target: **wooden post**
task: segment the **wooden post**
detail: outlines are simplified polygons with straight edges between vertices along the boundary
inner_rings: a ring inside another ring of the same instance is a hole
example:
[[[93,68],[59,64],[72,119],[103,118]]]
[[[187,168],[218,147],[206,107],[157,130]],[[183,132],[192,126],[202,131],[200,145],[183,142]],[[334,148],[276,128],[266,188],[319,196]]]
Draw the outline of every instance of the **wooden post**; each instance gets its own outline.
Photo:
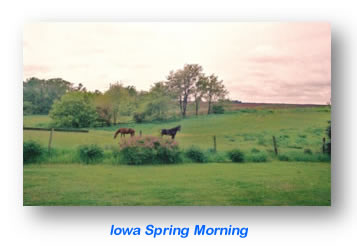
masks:
[[[140,129],[139,135],[140,133],[140,138],[142,135],[142,131]]]
[[[216,152],[217,151],[216,142],[216,137],[214,134],[213,139],[213,146],[214,144],[213,151]]]
[[[275,155],[278,155],[278,151],[277,147],[276,140],[275,136],[271,137],[273,138],[273,143]]]
[[[325,149],[326,147],[325,143],[326,145],[326,140],[324,136],[322,141],[323,141],[322,149],[322,153],[325,154],[326,153]]]
[[[50,134],[48,146],[48,151],[50,154],[51,150],[51,147],[52,139],[54,128],[52,128],[50,132]]]

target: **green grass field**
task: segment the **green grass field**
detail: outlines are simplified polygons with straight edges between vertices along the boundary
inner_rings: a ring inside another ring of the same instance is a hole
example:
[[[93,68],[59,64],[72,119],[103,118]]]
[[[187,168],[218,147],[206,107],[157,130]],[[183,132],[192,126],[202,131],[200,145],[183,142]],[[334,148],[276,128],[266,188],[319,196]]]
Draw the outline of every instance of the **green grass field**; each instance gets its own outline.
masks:
[[[167,165],[157,166],[125,166],[93,165],[87,166],[78,164],[34,165],[25,165],[24,170],[24,205],[162,205],[298,205],[330,205],[330,163],[269,162],[271,163],[248,163],[240,164],[228,163]]]
[[[310,158],[317,158],[321,154],[322,138],[327,136],[325,131],[331,116],[329,107],[270,108],[235,110],[221,115],[209,115],[191,116],[183,120],[177,121],[136,124],[131,122],[125,124],[102,128],[90,128],[88,133],[53,132],[52,146],[59,152],[45,163],[24,165],[24,205],[330,205],[330,162],[311,162]],[[227,158],[221,163],[194,164],[188,162],[175,165],[145,166],[136,166],[114,165],[107,157],[101,164],[91,165],[78,164],[73,159],[77,146],[85,144],[96,144],[102,147],[107,155],[112,155],[112,147],[117,147],[120,139],[113,140],[113,132],[120,127],[131,127],[145,135],[159,135],[160,129],[173,127],[180,124],[183,128],[176,138],[182,150],[194,145],[206,150],[213,148],[213,136],[217,136],[217,151],[224,154],[231,149],[239,149],[248,154],[254,148],[269,154],[268,162],[260,163],[228,163]],[[290,153],[300,153],[298,157],[308,157],[306,161],[296,162],[280,162],[273,153],[272,136],[277,138],[279,154]],[[49,131],[31,131],[25,130],[23,134],[24,141],[34,140],[47,147],[49,138]],[[48,116],[24,116],[24,126],[35,127],[48,127],[51,121]],[[303,154],[306,149],[311,150],[312,155]]]
[[[136,124],[132,123],[125,124],[104,128],[90,129],[90,133],[75,133],[55,132],[52,143],[54,148],[75,148],[82,144],[97,144],[103,146],[104,148],[117,145],[119,139],[113,140],[113,132],[120,127],[133,127],[138,133],[141,129],[143,135],[159,135],[161,128],[171,128],[179,124],[182,126],[182,130],[177,136],[177,140],[181,148],[186,148],[192,145],[196,145],[203,149],[208,149],[213,147],[213,135],[217,135],[217,148],[221,151],[226,151],[235,148],[239,148],[243,150],[249,150],[253,148],[257,148],[263,150],[272,150],[272,135],[276,136],[279,147],[282,151],[301,150],[308,148],[315,152],[321,151],[322,142],[330,115],[329,109],[320,107],[316,108],[299,108],[264,110],[253,110],[250,112],[238,111],[220,115],[202,115],[197,117],[193,116],[183,120],[173,122]],[[48,145],[49,132],[43,131],[24,131],[24,141],[29,140],[34,140],[39,142],[44,145]],[[46,116],[42,117],[38,116],[24,116],[24,126],[39,127],[49,123],[50,119]],[[37,121],[41,125],[35,125]]]

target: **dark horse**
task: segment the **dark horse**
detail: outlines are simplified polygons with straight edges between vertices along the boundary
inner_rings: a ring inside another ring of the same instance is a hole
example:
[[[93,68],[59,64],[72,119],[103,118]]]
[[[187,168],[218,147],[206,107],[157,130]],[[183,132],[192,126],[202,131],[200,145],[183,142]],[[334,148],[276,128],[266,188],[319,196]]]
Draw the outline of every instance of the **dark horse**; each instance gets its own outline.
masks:
[[[135,134],[135,130],[131,128],[121,128],[117,130],[114,135],[114,140],[120,132],[121,136],[122,137],[124,136],[125,138],[125,134],[130,134],[132,138]]]
[[[172,139],[174,139],[176,135],[177,132],[181,130],[181,126],[180,125],[176,127],[171,129],[162,129],[161,132],[161,136],[166,135],[168,135],[172,137]]]

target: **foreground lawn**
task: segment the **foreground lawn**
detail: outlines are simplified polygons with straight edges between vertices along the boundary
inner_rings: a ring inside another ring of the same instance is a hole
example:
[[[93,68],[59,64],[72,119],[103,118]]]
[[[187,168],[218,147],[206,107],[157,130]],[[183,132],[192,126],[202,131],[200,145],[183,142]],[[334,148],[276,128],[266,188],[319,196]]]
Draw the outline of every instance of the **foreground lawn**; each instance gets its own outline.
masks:
[[[242,164],[226,163],[169,165],[165,166],[123,166],[66,164],[44,165],[24,165],[24,205],[174,205],[296,205],[330,205],[330,163],[269,162],[268,163],[246,163]]]

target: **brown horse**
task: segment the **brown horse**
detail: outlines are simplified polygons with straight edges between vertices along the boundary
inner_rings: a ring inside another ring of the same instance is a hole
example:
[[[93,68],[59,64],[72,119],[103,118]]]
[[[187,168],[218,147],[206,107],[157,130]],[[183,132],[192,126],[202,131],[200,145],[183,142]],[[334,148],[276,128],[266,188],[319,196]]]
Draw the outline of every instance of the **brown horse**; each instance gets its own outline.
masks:
[[[135,130],[131,128],[121,128],[117,130],[114,135],[114,140],[120,132],[121,136],[122,137],[124,136],[125,138],[125,134],[130,134],[132,138],[135,134]]]

